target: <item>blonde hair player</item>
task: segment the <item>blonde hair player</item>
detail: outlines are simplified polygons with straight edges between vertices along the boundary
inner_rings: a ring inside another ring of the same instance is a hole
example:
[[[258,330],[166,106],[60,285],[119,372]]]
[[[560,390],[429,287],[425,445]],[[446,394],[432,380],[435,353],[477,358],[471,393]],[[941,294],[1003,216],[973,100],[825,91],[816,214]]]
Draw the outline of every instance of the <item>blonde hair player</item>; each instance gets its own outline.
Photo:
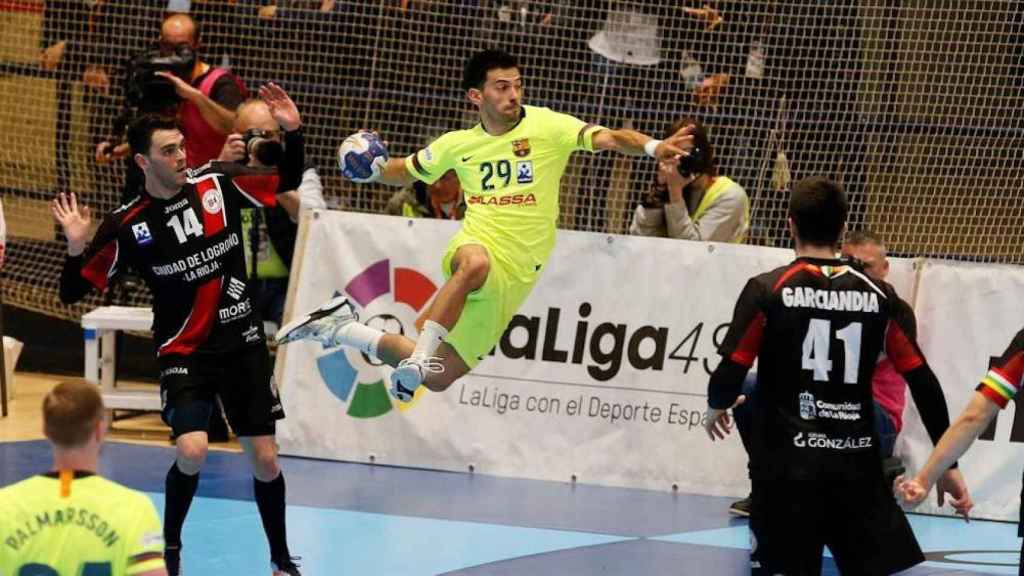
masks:
[[[44,398],[42,406],[44,432],[53,449],[53,469],[0,490],[0,575],[30,574],[42,576],[64,574],[113,574],[133,576],[166,576],[161,522],[153,504],[145,495],[103,478],[97,474],[98,459],[107,429],[104,406],[96,385],[72,380],[58,384]]]

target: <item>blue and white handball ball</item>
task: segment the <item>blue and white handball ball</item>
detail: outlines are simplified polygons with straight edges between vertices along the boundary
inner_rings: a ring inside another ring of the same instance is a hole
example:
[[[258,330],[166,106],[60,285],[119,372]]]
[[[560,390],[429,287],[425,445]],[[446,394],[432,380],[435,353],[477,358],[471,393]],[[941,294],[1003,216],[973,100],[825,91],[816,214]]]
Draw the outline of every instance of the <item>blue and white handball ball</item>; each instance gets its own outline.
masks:
[[[369,132],[360,132],[351,135],[344,140],[338,149],[338,160],[339,168],[344,176],[351,181],[359,183],[373,182],[378,180],[389,157],[388,151],[383,141],[377,134]]]

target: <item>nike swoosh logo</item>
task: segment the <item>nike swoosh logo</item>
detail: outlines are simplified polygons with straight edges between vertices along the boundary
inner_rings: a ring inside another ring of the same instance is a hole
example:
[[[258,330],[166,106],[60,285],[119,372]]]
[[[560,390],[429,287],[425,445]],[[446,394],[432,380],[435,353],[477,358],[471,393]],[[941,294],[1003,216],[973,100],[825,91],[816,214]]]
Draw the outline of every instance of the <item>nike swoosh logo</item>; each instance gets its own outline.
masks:
[[[461,158],[463,162],[467,162],[473,157],[471,156],[465,156]]]

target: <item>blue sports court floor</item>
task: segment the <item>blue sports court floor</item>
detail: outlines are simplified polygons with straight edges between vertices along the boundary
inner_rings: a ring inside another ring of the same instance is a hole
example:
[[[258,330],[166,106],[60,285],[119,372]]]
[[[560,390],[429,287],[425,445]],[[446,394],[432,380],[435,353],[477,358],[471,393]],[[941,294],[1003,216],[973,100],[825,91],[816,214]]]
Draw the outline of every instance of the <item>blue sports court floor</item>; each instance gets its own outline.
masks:
[[[451,473],[284,458],[289,500],[289,538],[293,553],[302,556],[303,575],[532,575],[749,575],[747,521],[730,518],[726,511],[730,499]],[[188,575],[269,575],[269,559],[243,455],[211,451],[184,533],[184,573]],[[903,574],[1017,574],[1019,542],[1013,524],[914,516],[910,519],[930,561]],[[164,476],[173,454],[172,449],[113,443],[105,447],[101,472],[108,477],[146,492],[162,510]],[[32,441],[0,444],[0,486],[49,468],[50,460],[46,442]],[[825,560],[825,574],[837,574],[831,560]]]

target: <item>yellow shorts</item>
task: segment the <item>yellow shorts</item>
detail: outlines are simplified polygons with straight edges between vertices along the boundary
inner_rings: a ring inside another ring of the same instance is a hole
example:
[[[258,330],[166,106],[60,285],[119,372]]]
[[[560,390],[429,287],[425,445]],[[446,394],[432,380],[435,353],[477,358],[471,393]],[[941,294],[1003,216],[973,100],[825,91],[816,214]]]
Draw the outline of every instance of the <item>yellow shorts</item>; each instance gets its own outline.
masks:
[[[461,316],[446,338],[446,342],[453,347],[469,368],[473,368],[486,357],[500,340],[506,328],[535,285],[538,273],[520,275],[512,273],[511,266],[495,256],[494,250],[481,240],[465,235],[460,232],[450,241],[442,262],[443,272],[446,280],[452,276],[451,263],[458,249],[466,245],[479,245],[487,250],[490,262],[488,277],[481,288],[469,294]],[[532,279],[524,282],[524,276]]]

